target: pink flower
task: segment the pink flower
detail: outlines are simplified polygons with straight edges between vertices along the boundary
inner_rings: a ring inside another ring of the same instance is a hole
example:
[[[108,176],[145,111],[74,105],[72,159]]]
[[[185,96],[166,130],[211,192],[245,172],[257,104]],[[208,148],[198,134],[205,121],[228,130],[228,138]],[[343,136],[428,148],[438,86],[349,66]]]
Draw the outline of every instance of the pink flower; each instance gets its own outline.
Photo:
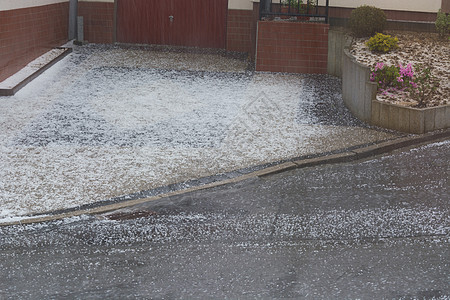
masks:
[[[383,69],[384,65],[384,63],[380,62],[382,63],[377,63],[375,67],[375,71]]]
[[[411,63],[409,63],[405,69],[401,64],[399,66],[400,70],[400,74],[405,77],[413,78],[414,74],[414,72]]]

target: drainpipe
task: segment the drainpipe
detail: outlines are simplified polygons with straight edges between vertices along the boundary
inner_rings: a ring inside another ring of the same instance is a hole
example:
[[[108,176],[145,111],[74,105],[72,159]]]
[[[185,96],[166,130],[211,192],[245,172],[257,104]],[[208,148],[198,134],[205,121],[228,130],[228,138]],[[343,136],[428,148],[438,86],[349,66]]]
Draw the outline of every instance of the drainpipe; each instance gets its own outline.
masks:
[[[271,6],[272,0],[260,0],[259,11],[259,20],[263,19],[262,18],[262,17],[271,12]]]
[[[69,3],[69,23],[68,40],[73,40],[77,38],[77,25],[78,5],[78,0],[70,0]]]
[[[272,0],[264,0],[260,2],[263,2],[263,12],[268,13],[272,12],[271,11],[271,4]]]

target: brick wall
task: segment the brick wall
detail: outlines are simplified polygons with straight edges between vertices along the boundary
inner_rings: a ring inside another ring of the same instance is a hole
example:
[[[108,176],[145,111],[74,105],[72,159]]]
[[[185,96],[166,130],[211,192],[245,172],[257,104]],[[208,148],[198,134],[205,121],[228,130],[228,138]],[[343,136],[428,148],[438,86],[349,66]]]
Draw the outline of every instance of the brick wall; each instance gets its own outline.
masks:
[[[0,82],[18,71],[31,61],[43,54],[55,46],[59,46],[67,41],[68,29],[68,24],[69,4],[68,2],[42,6],[2,11],[0,11]]]
[[[259,21],[258,26],[256,60],[256,71],[300,73],[318,73],[323,74],[327,73],[328,45],[328,36],[329,24],[302,23],[292,22],[281,22]]]
[[[78,15],[83,16],[84,28],[84,39],[92,43],[113,43],[114,35],[114,3],[98,2],[78,2]]]
[[[441,7],[442,11],[446,13],[450,13],[450,0],[442,0]]]
[[[253,18],[253,11],[249,10],[237,10],[232,9],[228,10],[227,25],[227,50],[230,51],[245,52],[250,53],[252,48],[251,41],[252,43],[251,35],[253,34],[251,33]]]

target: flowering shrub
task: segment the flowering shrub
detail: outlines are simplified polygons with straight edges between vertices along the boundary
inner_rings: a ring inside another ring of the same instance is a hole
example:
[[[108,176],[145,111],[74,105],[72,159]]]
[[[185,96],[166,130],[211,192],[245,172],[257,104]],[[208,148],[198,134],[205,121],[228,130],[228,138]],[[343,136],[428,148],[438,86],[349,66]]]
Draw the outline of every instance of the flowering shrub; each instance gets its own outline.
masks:
[[[388,66],[382,63],[377,63],[375,67],[373,72],[371,73],[370,80],[377,83],[378,87],[382,92],[387,91],[403,90],[409,86],[416,87],[414,80],[414,72],[411,64],[408,64],[405,68],[401,65],[397,66]]]
[[[411,64],[408,64],[405,68],[401,64],[398,66],[389,66],[382,63],[377,63],[370,76],[370,80],[377,83],[378,89],[383,95],[391,95],[406,92],[408,93],[410,97],[418,102],[418,107],[424,107],[426,106],[425,102],[427,98],[432,97],[434,93],[439,86],[439,82],[431,73],[431,68],[419,64],[413,68]]]
[[[390,51],[398,48],[398,39],[397,37],[393,37],[389,35],[385,35],[381,33],[377,33],[376,35],[370,38],[366,44],[369,47],[370,51],[375,52],[386,53]]]
[[[410,97],[418,102],[418,107],[426,107],[426,99],[432,98],[440,84],[438,79],[431,74],[431,68],[420,64],[415,66],[416,72],[415,78],[414,80],[416,85],[414,89],[409,89]]]

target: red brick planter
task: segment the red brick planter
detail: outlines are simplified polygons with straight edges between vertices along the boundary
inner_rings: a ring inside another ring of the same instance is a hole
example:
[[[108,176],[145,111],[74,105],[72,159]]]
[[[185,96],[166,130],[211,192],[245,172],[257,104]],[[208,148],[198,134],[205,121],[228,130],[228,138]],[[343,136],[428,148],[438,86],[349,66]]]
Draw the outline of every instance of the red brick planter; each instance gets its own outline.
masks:
[[[328,36],[329,24],[273,21],[259,21],[257,31],[256,70],[259,71],[280,72],[297,73],[312,73],[327,74],[328,47]]]

